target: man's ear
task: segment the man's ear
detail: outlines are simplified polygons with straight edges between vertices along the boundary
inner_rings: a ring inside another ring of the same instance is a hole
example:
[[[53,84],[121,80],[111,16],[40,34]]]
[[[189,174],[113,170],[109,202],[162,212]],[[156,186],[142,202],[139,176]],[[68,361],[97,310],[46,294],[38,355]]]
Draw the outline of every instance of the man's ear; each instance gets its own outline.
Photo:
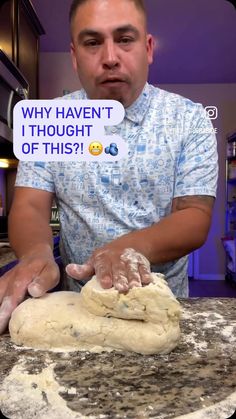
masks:
[[[153,60],[154,48],[154,39],[152,35],[151,34],[147,34],[146,40],[146,44],[148,60],[148,64],[152,64]]]
[[[72,41],[70,44],[70,50],[72,62],[73,68],[77,73],[77,61],[75,51],[75,47]]]

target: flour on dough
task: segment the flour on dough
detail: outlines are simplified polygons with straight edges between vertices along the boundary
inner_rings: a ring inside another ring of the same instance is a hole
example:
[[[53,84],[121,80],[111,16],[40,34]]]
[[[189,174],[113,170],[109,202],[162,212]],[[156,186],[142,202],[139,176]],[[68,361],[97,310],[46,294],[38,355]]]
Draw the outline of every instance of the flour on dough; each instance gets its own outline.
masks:
[[[10,320],[9,329],[12,341],[17,344],[38,349],[51,349],[60,351],[69,350],[88,350],[94,352],[117,350],[131,351],[143,354],[168,353],[178,345],[180,334],[179,322],[181,310],[180,305],[165,281],[163,275],[153,273],[153,282],[144,287],[135,287],[126,294],[121,294],[113,288],[109,289],[103,289],[94,276],[85,286],[80,293],[70,291],[49,293],[39,299],[31,298],[26,300],[15,309]]]

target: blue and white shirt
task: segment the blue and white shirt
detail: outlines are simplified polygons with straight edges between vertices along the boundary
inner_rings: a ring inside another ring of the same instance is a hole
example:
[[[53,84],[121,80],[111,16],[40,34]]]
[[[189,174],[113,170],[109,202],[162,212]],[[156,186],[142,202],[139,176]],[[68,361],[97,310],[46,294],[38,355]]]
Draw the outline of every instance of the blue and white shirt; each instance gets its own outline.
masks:
[[[61,251],[64,264],[73,263],[82,264],[88,259],[93,250],[118,237],[127,233],[150,226],[170,214],[173,198],[188,195],[216,195],[218,167],[217,160],[216,140],[210,120],[206,116],[203,106],[183,97],[157,88],[147,83],[138,99],[126,110],[124,120],[119,125],[106,128],[106,133],[120,135],[128,144],[128,156],[120,161],[104,162],[20,162],[15,186],[31,187],[55,193],[60,215],[61,231]],[[176,296],[188,297],[187,256],[168,263],[152,267],[152,271],[164,273],[169,285]],[[85,91],[81,90],[62,97],[64,99],[87,99]],[[79,290],[76,281],[69,280],[69,289]]]

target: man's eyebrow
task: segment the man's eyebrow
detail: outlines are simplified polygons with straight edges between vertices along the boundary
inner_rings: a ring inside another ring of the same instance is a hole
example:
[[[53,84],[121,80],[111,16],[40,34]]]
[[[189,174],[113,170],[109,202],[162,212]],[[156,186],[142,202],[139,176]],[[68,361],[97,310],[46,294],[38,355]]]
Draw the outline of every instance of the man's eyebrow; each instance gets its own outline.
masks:
[[[136,36],[140,35],[139,34],[139,31],[133,25],[129,24],[117,28],[112,32],[115,34],[121,34],[129,32],[131,32]],[[100,37],[104,35],[100,32],[92,29],[86,28],[80,32],[78,36],[78,40],[79,42],[81,41],[87,36],[96,37]]]
[[[127,32],[131,32],[135,35],[138,36],[139,34],[139,32],[137,28],[130,24],[126,25],[116,28],[114,32],[116,33],[120,33],[122,34]]]

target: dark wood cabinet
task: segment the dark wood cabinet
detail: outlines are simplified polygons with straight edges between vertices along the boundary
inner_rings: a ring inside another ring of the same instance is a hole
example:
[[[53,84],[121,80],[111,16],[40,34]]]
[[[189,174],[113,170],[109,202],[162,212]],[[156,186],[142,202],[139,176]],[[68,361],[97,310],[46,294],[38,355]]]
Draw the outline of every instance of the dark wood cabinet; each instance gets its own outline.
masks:
[[[8,56],[11,60],[15,61],[15,51],[14,47],[16,44],[16,35],[15,31],[16,25],[15,2],[10,0],[2,0],[0,3],[0,47]]]
[[[29,84],[29,99],[37,99],[39,96],[39,89],[38,82],[39,78],[38,71],[39,71],[38,67],[39,37],[45,33],[43,28],[30,1],[28,0],[0,0],[0,47],[14,62],[28,82]]]

